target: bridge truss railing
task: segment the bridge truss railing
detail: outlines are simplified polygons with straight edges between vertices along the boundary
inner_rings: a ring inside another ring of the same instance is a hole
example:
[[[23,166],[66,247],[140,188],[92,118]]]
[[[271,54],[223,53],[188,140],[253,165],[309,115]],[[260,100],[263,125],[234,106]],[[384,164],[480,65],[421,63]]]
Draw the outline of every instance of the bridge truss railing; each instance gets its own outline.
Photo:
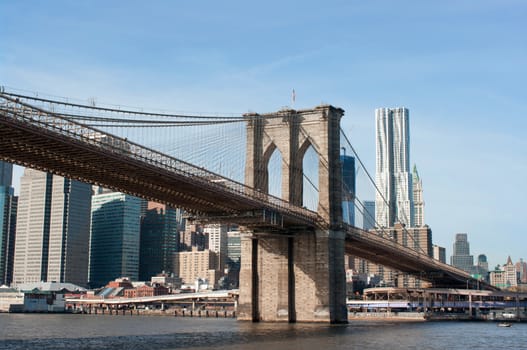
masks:
[[[435,268],[458,278],[461,280],[473,280],[473,278],[470,274],[444,263],[440,262],[425,254],[405,246],[395,241],[391,238],[387,238],[350,225],[344,224],[345,231],[357,239],[375,244],[377,246],[389,247],[391,251],[397,252],[398,255],[402,255],[417,261],[421,261],[423,265],[426,265],[430,268]]]
[[[354,237],[358,238],[363,241],[367,241],[388,247],[392,248],[393,250],[397,250],[401,253],[411,258],[418,259],[424,259],[429,258],[428,256],[412,249],[404,246],[390,238],[386,238],[382,236],[359,228],[346,224],[344,224],[344,228],[346,232],[350,234]]]
[[[132,158],[180,175],[202,183],[208,187],[220,191],[227,191],[250,200],[262,202],[263,206],[303,219],[308,222],[316,223],[321,221],[317,213],[301,207],[295,206],[279,198],[256,190],[243,184],[189,163],[135,143],[92,127],[71,120],[59,114],[36,107],[22,101],[18,98],[14,98],[7,93],[0,92],[0,110],[3,116],[14,119],[22,123],[26,123],[97,147],[105,151]]]

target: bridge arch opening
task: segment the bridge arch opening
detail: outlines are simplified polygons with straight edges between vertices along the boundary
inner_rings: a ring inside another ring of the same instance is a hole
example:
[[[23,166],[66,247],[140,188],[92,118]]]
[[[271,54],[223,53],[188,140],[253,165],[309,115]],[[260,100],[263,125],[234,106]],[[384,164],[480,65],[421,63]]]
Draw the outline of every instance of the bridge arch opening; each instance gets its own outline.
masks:
[[[264,161],[266,165],[266,169],[264,177],[264,190],[269,194],[277,197],[282,199],[282,184],[283,180],[282,173],[283,161],[282,154],[275,144],[271,143],[264,154]]]
[[[319,156],[317,152],[310,142],[306,141],[300,149],[299,154],[302,160],[302,206],[314,211],[318,211],[319,201]]]

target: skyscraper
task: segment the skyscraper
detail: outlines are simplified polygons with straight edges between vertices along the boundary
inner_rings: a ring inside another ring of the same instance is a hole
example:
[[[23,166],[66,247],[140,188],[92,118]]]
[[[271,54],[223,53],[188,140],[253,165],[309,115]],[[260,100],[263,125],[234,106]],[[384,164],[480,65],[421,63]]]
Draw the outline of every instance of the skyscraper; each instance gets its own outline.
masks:
[[[519,279],[520,283],[525,284],[527,283],[527,264],[521,257],[519,261],[515,264]]]
[[[4,279],[4,284],[9,285],[13,282],[14,260],[16,233],[17,212],[18,208],[18,196],[12,196],[11,199],[10,220],[10,224],[8,236],[6,240],[5,253],[5,267],[3,281]]]
[[[12,185],[12,181],[13,165],[10,163],[0,161],[0,186],[11,187]]]
[[[15,245],[14,268],[13,284],[46,281],[67,282],[82,285],[86,285],[88,274],[89,225],[91,196],[91,185],[32,169],[26,168],[22,177],[17,218],[17,233]]]
[[[518,279],[517,272],[515,264],[514,265],[510,256],[509,256],[505,265],[503,265],[503,270],[505,273],[505,279],[507,286],[517,286],[518,282]]]
[[[141,220],[140,256],[139,279],[143,281],[151,280],[151,277],[164,271],[168,273],[174,272],[173,267],[174,254],[178,252],[179,244],[179,232],[181,224],[181,210],[168,207],[166,205],[153,202],[147,202],[145,213]]]
[[[9,284],[12,282],[13,262],[16,225],[16,219],[17,197],[14,196],[14,190],[11,186],[12,174],[12,164],[3,162],[0,161],[0,285],[5,284]]]
[[[363,229],[365,230],[369,230],[375,227],[375,201],[364,201],[363,204],[364,204],[363,213]]]
[[[433,258],[443,263],[446,263],[446,249],[443,247],[437,245],[433,245]]]
[[[239,228],[231,226],[229,231],[227,233],[227,260],[228,270],[227,279],[228,285],[221,287],[228,288],[239,288],[239,275],[241,259],[241,238]]]
[[[343,221],[351,225],[355,225],[355,192],[356,188],[355,179],[355,157],[344,155],[340,156],[341,163],[342,169],[342,182],[343,186],[342,191],[343,198],[342,199],[342,209]]]
[[[414,223],[416,227],[420,227],[425,224],[424,217],[424,209],[423,192],[422,181],[419,176],[416,165],[414,165],[413,170],[412,182],[413,184],[413,193],[414,215]]]
[[[90,262],[89,281],[91,287],[101,287],[110,281],[120,277],[127,277],[133,280],[138,280],[139,274],[140,232],[140,220],[141,202],[139,198],[118,192],[95,194],[92,199],[92,210],[90,246]]]
[[[487,258],[486,255],[483,254],[479,254],[477,260],[477,274],[479,274],[482,278],[486,279],[487,275],[489,271]]]
[[[240,266],[241,256],[241,241],[240,230],[236,229],[227,232],[227,257],[229,268],[239,270]]]
[[[209,250],[216,253],[218,260],[216,264],[218,270],[223,271],[227,264],[228,244],[228,226],[224,224],[208,224],[204,226],[204,232],[208,234],[209,240]]]
[[[380,108],[375,110],[376,118],[376,184],[380,192],[376,194],[376,223],[381,227],[393,227],[394,223],[398,221],[409,227],[414,227],[412,180],[409,168],[409,149],[410,145],[409,128],[409,111],[405,108]]]
[[[474,262],[473,257],[470,253],[470,248],[468,240],[466,233],[458,233],[455,237],[455,241],[453,245],[453,254],[451,257],[451,265],[458,268],[463,270],[469,273],[473,273],[474,269]]]

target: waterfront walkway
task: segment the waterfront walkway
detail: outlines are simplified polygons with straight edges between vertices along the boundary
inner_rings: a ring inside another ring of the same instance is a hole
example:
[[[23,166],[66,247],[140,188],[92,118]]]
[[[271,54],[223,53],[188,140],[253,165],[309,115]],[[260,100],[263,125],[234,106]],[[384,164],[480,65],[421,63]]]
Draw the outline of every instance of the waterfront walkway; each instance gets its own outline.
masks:
[[[235,317],[238,297],[238,290],[224,290],[195,293],[184,293],[154,296],[131,298],[126,298],[118,297],[112,298],[71,297],[65,299],[66,310],[74,313],[101,314],[164,314],[177,316],[194,317]]]

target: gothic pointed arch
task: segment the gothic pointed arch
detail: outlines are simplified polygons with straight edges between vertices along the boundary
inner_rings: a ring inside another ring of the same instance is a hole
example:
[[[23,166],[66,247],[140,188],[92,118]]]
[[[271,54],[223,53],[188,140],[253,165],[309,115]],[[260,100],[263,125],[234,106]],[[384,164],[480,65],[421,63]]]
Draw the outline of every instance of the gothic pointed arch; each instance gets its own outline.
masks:
[[[277,147],[273,141],[267,147],[264,152],[263,157],[263,161],[265,169],[264,173],[264,178],[262,181],[263,190],[268,194],[278,197],[282,197],[282,184],[283,180],[282,175],[282,153],[278,147]]]
[[[302,206],[314,211],[319,211],[319,190],[320,186],[319,181],[320,156],[316,150],[310,142],[306,142],[301,149],[301,152],[298,153],[302,155],[300,164],[302,165]]]
[[[342,214],[341,203],[340,140],[340,119],[343,114],[343,110],[330,106],[324,105],[308,110],[294,110],[286,109],[270,114],[245,114],[248,121],[247,128],[246,184],[262,191],[267,191],[269,185],[268,164],[277,148],[280,152],[283,160],[281,165],[282,175],[282,198],[297,206],[302,206],[303,192],[303,180],[302,163],[307,151],[312,147],[318,158],[318,173],[319,205],[314,209],[331,225],[340,223]]]

